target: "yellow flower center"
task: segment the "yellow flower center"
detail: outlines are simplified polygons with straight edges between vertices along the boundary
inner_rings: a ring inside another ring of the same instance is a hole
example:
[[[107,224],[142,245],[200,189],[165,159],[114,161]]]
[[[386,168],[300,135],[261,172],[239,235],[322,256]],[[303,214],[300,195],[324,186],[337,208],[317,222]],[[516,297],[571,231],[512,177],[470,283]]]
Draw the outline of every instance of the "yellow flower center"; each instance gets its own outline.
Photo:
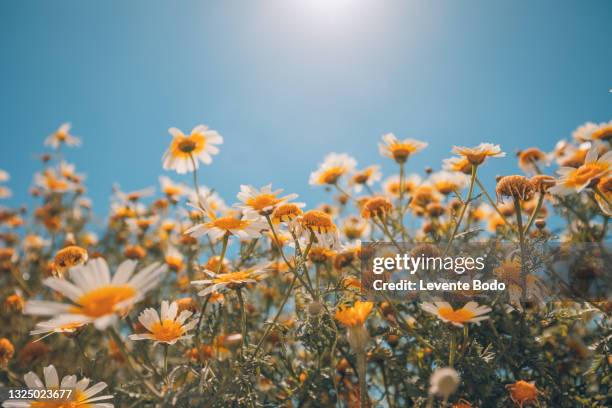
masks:
[[[404,161],[413,153],[417,151],[417,146],[412,144],[402,143],[398,143],[390,146],[389,145],[389,149],[394,159],[398,161]]]
[[[610,126],[606,126],[601,128],[597,130],[592,133],[592,138],[598,140],[606,140],[612,138],[612,125]]]
[[[455,310],[451,307],[442,307],[438,309],[438,314],[443,318],[451,322],[459,323],[463,323],[475,317],[475,313],[469,310],[462,308]]]
[[[239,282],[244,280],[251,279],[251,275],[250,271],[240,271],[236,272],[221,274],[216,276],[212,281],[214,284],[225,283]]]
[[[605,175],[609,169],[608,163],[602,162],[591,162],[593,163],[588,163],[581,166],[577,169],[571,172],[568,177],[566,183],[571,186],[581,186],[586,184],[592,181]]]
[[[81,390],[74,389],[70,399],[68,400],[55,400],[35,401],[31,403],[30,407],[35,408],[88,408],[92,406],[91,404],[79,402],[84,401],[88,398]]]
[[[322,171],[317,181],[321,184],[333,184],[337,182],[337,181],[346,171],[345,167],[335,166],[336,167],[331,167]]]
[[[254,197],[252,197],[246,200],[246,204],[253,208],[254,210],[261,211],[266,208],[273,206],[281,201],[273,194],[261,194]]]
[[[77,313],[96,318],[110,314],[115,313],[119,303],[131,299],[136,295],[136,291],[132,286],[126,285],[110,285],[97,288],[81,296],[76,303],[80,306],[74,306],[71,311]]]
[[[246,228],[249,224],[249,222],[235,218],[235,217],[228,216],[226,217],[221,217],[212,221],[207,224],[211,227],[215,227],[226,231],[233,230],[241,230]]]
[[[203,151],[206,145],[206,140],[205,136],[199,133],[195,133],[188,136],[180,135],[174,138],[171,145],[171,152],[172,156],[177,157],[188,158],[192,154],[197,154]]]
[[[173,320],[163,320],[163,321],[154,323],[151,328],[151,332],[154,337],[157,341],[171,341],[177,339],[183,335],[184,331],[183,327],[178,323]]]

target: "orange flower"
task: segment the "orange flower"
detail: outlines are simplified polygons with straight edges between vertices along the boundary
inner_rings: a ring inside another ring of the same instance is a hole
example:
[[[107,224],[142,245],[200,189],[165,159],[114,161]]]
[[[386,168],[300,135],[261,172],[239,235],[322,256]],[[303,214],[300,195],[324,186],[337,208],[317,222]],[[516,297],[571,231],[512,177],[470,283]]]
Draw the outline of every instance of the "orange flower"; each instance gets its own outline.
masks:
[[[490,318],[486,314],[492,310],[487,306],[480,306],[475,302],[469,302],[461,308],[455,310],[449,303],[437,301],[432,303],[424,302],[421,306],[422,309],[427,312],[436,315],[441,320],[462,328],[465,323],[474,323],[479,324],[480,321]]]
[[[377,217],[382,218],[384,215],[389,213],[393,208],[393,206],[389,199],[385,197],[372,197],[365,202],[362,207],[361,212],[362,217],[366,218],[370,218]]]
[[[550,193],[561,195],[567,195],[573,193],[578,193],[587,188],[597,184],[603,178],[610,175],[612,167],[612,151],[606,153],[602,156],[598,158],[598,150],[594,147],[587,152],[584,164],[577,168],[569,167],[562,167],[557,171],[561,176],[557,183],[557,185],[549,189]]]
[[[335,318],[347,328],[351,328],[360,326],[364,326],[366,320],[370,313],[373,308],[374,304],[371,302],[356,301],[352,307],[346,307],[338,309],[335,314]]]
[[[507,385],[507,389],[509,390],[512,401],[517,404],[522,408],[526,403],[532,403],[537,402],[538,395],[542,392],[536,388],[535,382],[529,382],[522,380],[520,380],[512,384]]]

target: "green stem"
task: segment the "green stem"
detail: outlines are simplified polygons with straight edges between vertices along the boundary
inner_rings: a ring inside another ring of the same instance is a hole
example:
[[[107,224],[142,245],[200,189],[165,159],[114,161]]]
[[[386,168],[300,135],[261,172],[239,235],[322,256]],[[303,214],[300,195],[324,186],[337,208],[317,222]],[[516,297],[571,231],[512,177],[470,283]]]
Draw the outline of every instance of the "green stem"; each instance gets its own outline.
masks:
[[[476,180],[477,169],[477,165],[472,165],[472,169],[469,188],[468,193],[466,200],[465,200],[458,218],[456,222],[450,237],[445,251],[444,252],[444,256],[448,253],[454,240],[464,216],[468,206],[470,205],[474,189],[475,180]]]
[[[196,204],[203,210],[204,210],[203,206],[201,202],[201,198],[200,194],[198,178],[197,173],[197,168],[195,158],[194,158],[192,153],[188,154],[193,167],[193,179],[194,187],[197,197],[197,202]]]
[[[242,292],[242,288],[238,288],[236,291],[239,301],[240,308],[241,314],[241,342],[243,350],[246,344],[248,344],[247,337],[247,322],[246,311],[243,297]]]
[[[527,234],[531,226],[535,220],[542,206],[545,195],[543,192],[540,192],[538,199],[538,201],[536,207],[530,216],[530,217],[526,226],[525,225],[524,233]]]
[[[499,209],[496,203],[495,202],[488,193],[486,189],[483,184],[482,184],[478,178],[476,178],[476,182],[479,188],[483,194],[484,194],[488,201],[490,205],[494,208],[497,213],[502,219],[507,226],[512,230],[515,231],[515,227],[509,222],[505,216]]]
[[[523,227],[522,222],[522,215],[519,196],[513,194],[513,200],[516,216],[519,235],[520,252],[521,264],[521,285],[523,293],[523,297],[525,300],[526,290],[526,276],[525,253],[525,240]]]

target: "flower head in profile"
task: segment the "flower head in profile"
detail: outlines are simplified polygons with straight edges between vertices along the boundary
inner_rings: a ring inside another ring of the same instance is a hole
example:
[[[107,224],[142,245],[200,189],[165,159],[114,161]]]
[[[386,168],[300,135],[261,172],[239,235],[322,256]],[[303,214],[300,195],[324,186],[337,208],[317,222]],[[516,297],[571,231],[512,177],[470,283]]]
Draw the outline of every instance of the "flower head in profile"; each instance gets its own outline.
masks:
[[[38,375],[31,371],[24,375],[24,379],[26,386],[30,389],[45,389],[49,390],[62,389],[72,389],[73,393],[62,405],[59,401],[41,400],[8,400],[3,403],[3,408],[19,408],[28,407],[51,408],[63,407],[80,408],[111,408],[115,406],[112,403],[100,401],[107,401],[113,398],[113,395],[106,395],[96,396],[108,386],[103,382],[98,382],[90,387],[90,381],[87,377],[77,381],[77,375],[72,375],[64,376],[60,381],[57,371],[53,365],[49,365],[43,369],[44,379],[44,383]]]
[[[36,186],[40,188],[43,192],[48,193],[62,193],[74,190],[75,186],[72,182],[64,177],[60,174],[53,168],[48,168],[43,171],[35,174],[34,177],[34,182]]]
[[[595,195],[595,198],[601,210],[604,214],[608,216],[612,216],[612,176],[607,176],[599,181],[597,187],[600,193]]]
[[[296,223],[298,219],[303,213],[302,208],[306,205],[303,203],[282,203],[277,206],[272,214],[271,218],[272,222],[276,224],[283,223],[291,224]]]
[[[430,180],[431,185],[439,192],[444,195],[448,195],[454,192],[460,191],[467,186],[468,182],[468,178],[464,173],[455,171],[455,172],[444,171],[440,171],[431,175]]]
[[[393,207],[392,202],[386,197],[380,196],[376,196],[370,198],[364,202],[361,208],[361,213],[362,217],[367,218],[378,218],[382,219],[388,214],[392,211]]]
[[[514,383],[506,386],[510,394],[510,396],[513,402],[518,405],[522,408],[526,404],[537,403],[538,395],[542,392],[536,387],[535,382],[528,382],[523,380],[519,380]]]
[[[177,173],[182,174],[195,171],[199,166],[199,162],[209,165],[212,161],[212,155],[218,154],[219,150],[217,146],[223,143],[223,138],[217,131],[208,129],[206,125],[199,125],[194,127],[189,135],[185,135],[182,131],[174,127],[169,129],[169,133],[174,137],[170,145],[163,157],[163,168],[166,170],[175,170]]]
[[[162,301],[161,306],[160,315],[154,308],[148,308],[141,312],[138,318],[140,322],[149,333],[143,333],[133,334],[128,337],[132,340],[152,340],[156,343],[175,344],[177,341],[187,339],[193,336],[186,333],[195,327],[197,323],[196,319],[186,322],[188,318],[192,316],[192,312],[188,310],[184,310],[178,313],[178,303],[174,302]]]
[[[422,303],[421,308],[425,311],[434,315],[444,322],[452,324],[458,327],[463,327],[464,324],[469,323],[474,323],[479,324],[479,322],[487,319],[490,317],[486,314],[492,310],[487,306],[481,306],[474,302],[469,302],[459,309],[454,309],[449,303],[441,301],[436,301],[432,303],[428,302]]]
[[[352,177],[350,182],[353,186],[353,188],[356,193],[360,193],[363,189],[364,185],[370,187],[382,179],[382,174],[378,165],[372,165],[374,166],[369,166],[364,169],[360,171],[355,172]]]
[[[452,152],[460,156],[465,158],[472,165],[477,166],[483,163],[487,157],[505,157],[505,153],[501,151],[500,146],[489,143],[481,143],[480,145],[471,148],[467,147],[453,146]]]
[[[260,189],[247,185],[241,185],[237,198],[243,203],[234,206],[241,209],[245,212],[253,212],[260,215],[270,215],[277,206],[297,198],[297,194],[289,194],[282,197],[279,197],[283,190],[279,189],[273,191],[270,183]]]
[[[317,170],[311,173],[309,181],[309,184],[314,185],[331,185],[336,184],[341,177],[351,172],[355,169],[357,163],[355,159],[344,153],[340,154],[336,153],[330,153],[325,157],[324,161]]]
[[[63,277],[66,272],[71,268],[80,265],[84,264],[88,259],[88,255],[87,250],[81,247],[74,245],[69,246],[65,247],[57,252],[54,258],[54,264],[55,268],[54,271],[59,277]]]
[[[197,238],[207,233],[211,240],[215,241],[225,236],[236,236],[241,239],[246,240],[259,237],[261,235],[261,231],[267,229],[267,223],[257,214],[250,212],[242,216],[229,212],[218,217],[213,210],[203,204],[198,210],[203,214],[206,219],[201,223],[195,225],[187,230],[186,233]]]
[[[47,321],[39,322],[36,324],[34,329],[30,331],[29,335],[44,335],[34,341],[37,341],[56,333],[65,333],[70,334],[74,333],[79,329],[89,323],[89,319],[85,316],[65,315],[61,315],[56,318],[53,318]]]
[[[365,327],[365,323],[374,306],[373,302],[363,301],[356,301],[353,306],[345,307],[340,307],[335,314],[335,319],[339,321],[343,326],[347,328],[347,339],[353,350],[357,352],[363,352],[369,340],[369,333]]]
[[[598,124],[591,122],[587,122],[576,129],[572,134],[575,139],[580,142],[584,142],[591,141],[596,142],[607,141],[612,139],[612,120],[608,122],[603,122]]]
[[[51,301],[32,300],[27,302],[24,310],[24,314],[61,317],[71,321],[83,323],[93,323],[97,329],[104,329],[113,323],[119,315],[124,313],[135,303],[141,300],[148,291],[157,286],[166,270],[165,266],[154,263],[134,274],[136,262],[128,260],[121,263],[112,278],[107,264],[105,260],[101,258],[91,259],[86,265],[80,265],[70,269],[69,273],[71,281],[53,277],[43,280],[44,285],[56,291],[71,300],[70,304]]]
[[[535,173],[539,173],[541,167],[549,164],[549,156],[541,150],[535,147],[531,147],[520,151],[517,154],[519,167],[527,174]]]
[[[81,140],[77,137],[70,134],[71,127],[71,123],[63,123],[57,130],[48,136],[45,140],[44,144],[53,148],[54,149],[58,149],[63,143],[67,146],[74,147],[81,145]]]
[[[387,177],[383,183],[383,192],[387,195],[393,198],[396,198],[400,196],[400,179],[398,174]],[[413,173],[408,175],[403,181],[402,185],[402,189],[404,194],[413,192],[418,186],[422,184],[422,178],[417,174]]]
[[[319,242],[320,245],[326,245],[331,247],[335,247],[339,245],[339,232],[337,227],[333,221],[331,215],[319,210],[312,210],[305,212],[300,220],[301,227],[303,231],[311,231],[315,236]]]
[[[5,369],[12,358],[15,350],[13,345],[9,339],[2,337],[4,338],[0,338],[0,368]]]
[[[600,180],[610,175],[612,167],[612,150],[598,158],[598,152],[597,148],[593,147],[587,153],[584,163],[577,168],[569,167],[562,167],[557,171],[560,177],[556,185],[548,190],[551,194],[566,195],[574,193],[579,193],[586,188],[596,186]]]
[[[379,143],[379,151],[381,155],[394,159],[398,163],[405,163],[411,155],[420,151],[429,145],[425,142],[413,139],[409,139],[399,140],[393,133],[388,133],[382,136],[382,143]]]
[[[169,199],[175,202],[188,193],[189,189],[188,187],[181,183],[176,183],[168,177],[164,176],[160,176],[159,179],[161,190],[165,195]]]
[[[498,201],[502,202],[504,197],[507,197],[524,201],[528,201],[533,197],[535,190],[533,183],[525,177],[520,175],[512,175],[503,177],[497,182],[496,191]]]
[[[182,253],[173,245],[169,244],[165,254],[165,258],[164,259],[166,264],[170,270],[175,272],[179,272],[183,269],[184,265],[184,258]]]
[[[353,306],[347,307],[341,307],[337,310],[335,314],[335,318],[344,326],[348,328],[359,326],[363,326],[374,306],[372,302],[365,301],[356,301]]]
[[[207,286],[198,293],[199,296],[206,296],[212,293],[230,289],[237,289],[251,283],[255,283],[263,279],[268,271],[268,265],[259,265],[254,267],[249,268],[234,272],[222,273],[217,274],[209,270],[203,270],[208,276],[209,274],[210,279],[192,281],[191,284],[197,286]]]

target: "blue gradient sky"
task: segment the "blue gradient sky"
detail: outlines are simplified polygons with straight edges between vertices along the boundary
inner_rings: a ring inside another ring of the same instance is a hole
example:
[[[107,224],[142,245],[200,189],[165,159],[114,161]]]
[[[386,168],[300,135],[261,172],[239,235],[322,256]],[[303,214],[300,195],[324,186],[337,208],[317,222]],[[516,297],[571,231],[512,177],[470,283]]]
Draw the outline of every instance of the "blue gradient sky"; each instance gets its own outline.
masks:
[[[428,141],[431,145],[410,162],[410,170],[421,171],[428,164],[437,169],[454,144],[472,145],[484,141],[499,143],[506,152],[533,145],[548,149],[582,122],[612,120],[612,5],[611,1],[383,1],[379,0],[159,1],[0,1],[0,111],[2,115],[0,166],[11,173],[12,204],[27,202],[33,172],[40,167],[33,154],[43,151],[43,139],[63,121],[72,121],[75,134],[83,137],[84,145],[66,156],[88,175],[87,184],[97,212],[105,214],[112,183],[119,182],[126,191],[156,184],[161,170],[161,157],[170,140],[167,130],[171,125],[187,130],[199,123],[209,124],[226,138],[220,155],[199,174],[231,203],[241,183],[260,185],[270,182],[298,194],[313,207],[324,198],[323,190],[308,186],[308,176],[328,151],[346,152],[356,157],[361,167],[379,161],[377,142],[384,132]],[[514,156],[490,161],[485,179],[516,170]],[[395,168],[386,160],[385,175]]]

